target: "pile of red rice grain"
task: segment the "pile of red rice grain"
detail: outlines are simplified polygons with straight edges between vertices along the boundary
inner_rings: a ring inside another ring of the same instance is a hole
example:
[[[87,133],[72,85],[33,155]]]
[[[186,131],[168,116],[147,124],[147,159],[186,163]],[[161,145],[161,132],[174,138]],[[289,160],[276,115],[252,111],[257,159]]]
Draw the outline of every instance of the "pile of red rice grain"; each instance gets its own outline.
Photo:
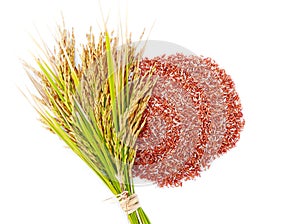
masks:
[[[244,126],[244,122],[240,100],[232,80],[212,59],[195,56],[186,56],[182,54],[158,56],[152,59],[144,58],[140,63],[140,70],[142,75],[147,75],[151,68],[155,67],[153,76],[158,78],[144,116],[146,123],[136,143],[137,152],[133,172],[135,176],[155,183],[159,186],[181,186],[183,181],[200,176],[200,172],[208,168],[213,160],[235,146],[240,137],[240,133]]]

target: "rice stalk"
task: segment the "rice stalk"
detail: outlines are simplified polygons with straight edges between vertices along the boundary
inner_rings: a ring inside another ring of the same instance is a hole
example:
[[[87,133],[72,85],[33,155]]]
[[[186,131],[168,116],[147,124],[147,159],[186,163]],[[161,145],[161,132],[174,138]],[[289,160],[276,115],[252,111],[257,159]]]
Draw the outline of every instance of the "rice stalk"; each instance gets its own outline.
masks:
[[[35,107],[45,127],[60,137],[98,176],[116,197],[125,192],[130,196],[135,194],[132,173],[132,167],[134,162],[136,150],[134,148],[136,139],[145,122],[141,118],[150,97],[155,81],[151,77],[151,70],[147,79],[140,76],[138,64],[141,52],[137,52],[129,36],[125,43],[120,43],[120,38],[116,35],[107,31],[100,33],[96,40],[92,30],[86,35],[87,43],[82,45],[81,49],[77,49],[73,28],[70,33],[65,27],[58,27],[60,37],[53,52],[49,51],[46,45],[40,47],[46,58],[35,57],[36,66],[24,62],[24,67],[38,94],[30,94],[35,102]],[[131,223],[151,223],[141,207],[127,216]]]

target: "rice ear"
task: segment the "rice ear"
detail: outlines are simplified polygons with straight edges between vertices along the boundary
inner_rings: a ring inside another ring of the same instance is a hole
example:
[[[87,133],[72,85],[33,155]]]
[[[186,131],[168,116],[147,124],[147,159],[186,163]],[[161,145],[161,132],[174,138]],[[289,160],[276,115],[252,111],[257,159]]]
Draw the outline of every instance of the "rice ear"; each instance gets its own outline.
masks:
[[[63,26],[58,26],[59,36],[52,54],[44,42],[41,48],[46,56],[43,60],[37,57],[35,66],[25,63],[24,67],[30,79],[37,91],[36,95],[32,94],[36,109],[46,127],[61,138],[69,148],[75,152],[97,175],[111,191],[115,196],[122,195],[135,195],[133,183],[132,171],[135,155],[134,145],[138,134],[144,123],[141,119],[141,115],[145,109],[149,96],[144,93],[150,93],[154,83],[151,79],[145,80],[145,85],[139,85],[129,86],[129,73],[134,71],[136,81],[140,78],[137,72],[139,59],[135,56],[138,54],[132,46],[130,38],[126,40],[126,44],[120,48],[120,39],[118,35],[110,36],[105,27],[105,33],[100,33],[97,42],[91,28],[87,36],[87,43],[81,46],[81,50],[77,48],[74,28],[70,32]],[[151,223],[142,209],[138,206],[127,215],[131,223]],[[76,63],[75,52],[79,52],[80,63]],[[125,123],[129,128],[119,129]]]

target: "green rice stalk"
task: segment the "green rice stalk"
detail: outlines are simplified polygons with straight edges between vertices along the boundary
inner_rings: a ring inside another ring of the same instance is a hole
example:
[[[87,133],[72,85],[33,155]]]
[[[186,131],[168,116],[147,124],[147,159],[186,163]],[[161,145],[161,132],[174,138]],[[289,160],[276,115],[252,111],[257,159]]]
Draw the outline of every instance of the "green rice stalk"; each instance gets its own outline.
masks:
[[[76,48],[74,30],[69,32],[63,27],[59,27],[60,37],[57,41],[57,45],[53,53],[45,46],[41,47],[45,59],[37,57],[35,66],[24,64],[27,73],[37,91],[37,95],[32,94],[35,104],[35,108],[39,114],[42,122],[50,131],[58,135],[98,176],[116,197],[126,191],[129,196],[135,194],[132,171],[136,151],[134,147],[137,138],[145,122],[141,118],[150,97],[155,81],[151,77],[151,70],[148,78],[140,77],[138,65],[141,52],[137,52],[129,37],[124,44],[120,46],[119,37],[107,32],[101,33],[96,41],[92,29],[87,35],[87,43],[82,46],[81,51]],[[128,214],[129,221],[135,224],[142,223],[146,224],[150,222],[142,208],[138,208],[135,212]],[[80,63],[76,62],[75,56],[79,52]]]

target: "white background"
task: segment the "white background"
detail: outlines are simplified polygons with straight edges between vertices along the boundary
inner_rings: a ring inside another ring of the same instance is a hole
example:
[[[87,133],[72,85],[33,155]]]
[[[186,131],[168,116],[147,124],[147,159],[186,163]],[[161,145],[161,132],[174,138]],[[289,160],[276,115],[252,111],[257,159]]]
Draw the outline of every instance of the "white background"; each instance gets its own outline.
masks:
[[[199,54],[212,57],[231,75],[236,84],[244,109],[246,125],[236,148],[214,162],[209,170],[203,173],[201,178],[185,183],[182,188],[161,189],[154,186],[136,188],[142,205],[154,224],[169,223],[237,224],[260,223],[279,223],[300,224],[300,194],[300,148],[299,144],[300,132],[299,86],[300,38],[300,17],[298,1],[284,0],[223,1],[219,0],[202,1],[140,0],[128,0],[128,28],[138,36],[144,27],[150,28],[156,22],[149,38],[174,42]],[[96,0],[75,1],[57,0],[13,0],[0,2],[0,58],[0,108],[0,223],[7,224],[28,223],[32,224],[127,223],[125,216],[118,205],[102,201],[111,195],[94,173],[53,135],[44,130],[38,121],[35,112],[20,93],[16,86],[24,88],[26,80],[19,58],[30,60],[30,51],[35,52],[29,33],[38,39],[34,25],[48,44],[52,44],[51,32],[55,32],[55,24],[60,22],[60,12],[63,12],[68,27],[75,26],[77,34],[83,36],[88,30],[90,25],[97,26],[97,21],[101,23],[99,4]],[[110,28],[117,27],[119,8],[122,16],[126,10],[126,2],[108,1],[102,0],[103,10],[107,14],[111,7]]]

